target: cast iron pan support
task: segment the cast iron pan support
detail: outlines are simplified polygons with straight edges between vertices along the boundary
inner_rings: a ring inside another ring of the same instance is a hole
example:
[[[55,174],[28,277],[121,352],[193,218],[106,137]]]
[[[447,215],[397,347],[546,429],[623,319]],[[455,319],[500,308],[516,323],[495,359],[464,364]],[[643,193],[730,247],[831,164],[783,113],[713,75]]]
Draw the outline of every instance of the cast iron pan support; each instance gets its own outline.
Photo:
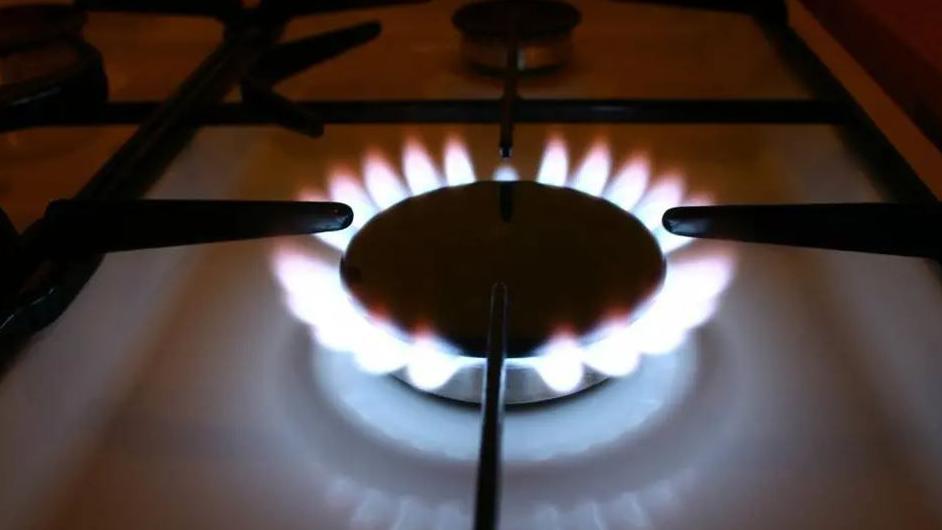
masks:
[[[311,137],[320,137],[323,133],[323,121],[316,113],[297,105],[275,91],[274,85],[317,64],[338,56],[377,37],[382,29],[378,22],[369,22],[277,45],[264,53],[241,81],[241,92],[244,103],[266,114],[276,123],[289,129]]]
[[[509,303],[507,286],[502,283],[497,283],[492,287],[489,326],[487,342],[485,378],[482,387],[482,422],[475,505],[474,530],[496,530],[498,526],[500,501],[501,448],[504,410],[505,373],[504,364],[506,358],[508,309]]]
[[[352,49],[371,41],[381,33],[381,24],[373,21],[276,45],[266,51],[242,80],[241,87],[242,102],[266,116],[274,122],[293,131],[315,138],[323,135],[323,120],[317,113],[297,105],[277,92],[274,85],[315,65],[334,58]],[[389,7],[424,2],[428,0],[329,0],[317,2],[301,2],[293,0],[265,0],[258,10],[270,19],[285,21],[297,16],[337,11],[378,7]]]

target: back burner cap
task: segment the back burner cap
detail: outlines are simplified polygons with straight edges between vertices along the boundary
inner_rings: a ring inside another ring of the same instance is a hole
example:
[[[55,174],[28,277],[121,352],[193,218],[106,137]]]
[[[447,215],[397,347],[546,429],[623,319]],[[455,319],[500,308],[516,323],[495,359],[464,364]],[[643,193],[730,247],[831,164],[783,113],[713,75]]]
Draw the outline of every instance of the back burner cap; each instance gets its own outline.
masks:
[[[543,71],[559,66],[568,60],[571,53],[570,33],[582,21],[579,11],[568,3],[551,0],[490,0],[470,3],[457,10],[453,17],[453,23],[463,35],[462,52],[466,59],[477,67],[489,72],[501,72],[507,69],[508,50],[515,38],[517,47],[516,62],[517,70],[523,72]]]
[[[502,39],[506,38],[511,24],[521,41],[559,37],[568,34],[582,20],[578,10],[567,3],[551,0],[490,0],[468,4],[456,11],[453,17],[453,22],[464,34],[472,37]]]
[[[346,286],[368,312],[408,334],[432,333],[461,349],[464,355],[480,357],[484,354],[488,325],[491,285],[500,280],[509,289],[508,356],[526,357],[560,330],[580,338],[610,318],[629,318],[654,295],[665,274],[665,263],[655,240],[639,220],[608,202],[568,188],[558,188],[530,182],[499,182],[489,181],[441,189],[403,201],[370,220],[353,239],[341,263],[341,275]]]

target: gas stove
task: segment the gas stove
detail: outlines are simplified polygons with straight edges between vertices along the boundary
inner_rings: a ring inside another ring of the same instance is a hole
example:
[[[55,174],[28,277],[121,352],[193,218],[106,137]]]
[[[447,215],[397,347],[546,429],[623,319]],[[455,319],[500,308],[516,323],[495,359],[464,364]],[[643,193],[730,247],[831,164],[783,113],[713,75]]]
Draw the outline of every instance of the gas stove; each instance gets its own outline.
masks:
[[[942,444],[936,410],[941,332],[934,322],[942,297],[936,266],[939,244],[924,230],[939,218],[930,191],[793,30],[798,2],[554,0],[290,2],[87,0],[68,5],[0,8],[0,107],[4,265],[0,461],[16,477],[0,486],[0,528],[324,528],[335,529],[936,528],[942,524]]]

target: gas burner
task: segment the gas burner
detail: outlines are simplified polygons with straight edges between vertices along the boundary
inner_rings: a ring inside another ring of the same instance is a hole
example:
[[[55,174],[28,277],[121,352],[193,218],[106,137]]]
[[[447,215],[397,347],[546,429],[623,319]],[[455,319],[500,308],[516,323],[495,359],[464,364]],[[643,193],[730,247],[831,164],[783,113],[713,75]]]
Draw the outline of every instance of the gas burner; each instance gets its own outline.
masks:
[[[471,64],[485,71],[500,72],[507,70],[511,49],[516,48],[516,69],[521,72],[543,71],[557,67],[565,63],[571,55],[570,33],[581,20],[581,15],[575,7],[563,2],[548,0],[493,0],[469,4],[457,10],[453,17],[453,23],[463,34],[462,53]]]
[[[640,221],[612,204],[579,191],[531,182],[491,182],[439,189],[401,202],[370,220],[352,240],[341,265],[342,280],[366,311],[406,335],[431,334],[444,340],[463,356],[484,357],[491,285],[500,281],[508,287],[512,302],[508,326],[508,357],[526,359],[558,333],[567,333],[580,342],[609,319],[631,319],[660,287],[666,266],[656,241]],[[540,376],[518,367],[509,371],[506,400],[512,403],[537,401],[554,396],[532,381]],[[481,370],[469,370],[432,393],[464,401],[479,401]],[[579,390],[599,380],[593,377],[572,390]]]
[[[469,402],[479,402],[484,361],[479,351],[486,332],[488,280],[512,270],[510,318],[512,337],[518,338],[507,361],[507,403],[543,401],[575,393],[607,378],[628,376],[638,369],[643,357],[677,353],[691,331],[710,318],[734,271],[734,258],[727,252],[678,251],[692,240],[671,234],[659,226],[662,213],[672,205],[709,203],[706,198],[686,195],[682,176],[671,172],[653,177],[648,159],[636,154],[614,167],[610,147],[604,139],[596,140],[570,173],[569,148],[560,137],[549,138],[534,182],[523,182],[510,166],[500,166],[491,181],[479,183],[466,146],[457,137],[446,140],[442,172],[422,143],[409,138],[402,152],[402,176],[381,152],[372,149],[364,156],[362,177],[343,165],[330,169],[327,194],[306,190],[299,197],[306,200],[330,199],[351,205],[355,213],[351,230],[317,235],[318,239],[337,250],[336,257],[295,247],[280,247],[274,257],[275,272],[294,315],[310,326],[319,348],[350,354],[358,368],[373,374],[392,374],[423,392]],[[545,215],[550,208],[562,213],[545,219],[547,230],[559,230],[566,238],[554,241],[525,223],[529,215]],[[603,263],[581,262],[580,248],[591,248],[591,255],[604,255]],[[515,247],[514,231],[529,247]],[[610,280],[611,292],[595,289]],[[461,238],[448,238],[448,231],[461,231]],[[464,215],[475,222],[454,223]],[[344,253],[343,278],[337,270]],[[577,294],[587,299],[566,300]]]
[[[107,82],[100,53],[92,46],[82,39],[80,33],[86,18],[82,13],[68,6],[50,5],[30,5],[0,9],[0,114],[1,130],[46,123],[62,117],[91,111],[107,99]]]

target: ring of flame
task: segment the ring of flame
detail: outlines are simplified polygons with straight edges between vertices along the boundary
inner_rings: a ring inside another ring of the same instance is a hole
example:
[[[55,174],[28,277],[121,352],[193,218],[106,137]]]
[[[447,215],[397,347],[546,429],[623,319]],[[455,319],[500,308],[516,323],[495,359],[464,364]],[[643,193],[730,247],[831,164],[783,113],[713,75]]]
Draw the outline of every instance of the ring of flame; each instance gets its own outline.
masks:
[[[619,320],[603,323],[589,342],[561,333],[554,336],[531,357],[507,359],[510,365],[533,369],[552,390],[560,395],[574,391],[589,369],[611,378],[633,374],[644,355],[661,355],[678,349],[689,333],[711,317],[734,272],[735,258],[729,253],[699,254],[689,259],[675,259],[676,252],[692,240],[668,233],[659,223],[665,209],[675,206],[710,203],[708,197],[685,196],[684,179],[677,173],[652,176],[649,158],[635,154],[614,171],[610,146],[604,138],[593,142],[575,170],[570,173],[568,149],[563,139],[554,135],[547,142],[535,180],[545,185],[564,186],[607,200],[638,218],[653,234],[667,260],[667,272],[664,283],[647,308],[633,321]],[[441,339],[428,334],[406,339],[394,331],[390,323],[370,318],[359,309],[343,287],[334,261],[281,247],[275,254],[274,269],[293,315],[310,326],[317,340],[327,348],[352,354],[358,366],[369,373],[382,374],[403,370],[411,385],[431,391],[447,383],[460,369],[483,364],[482,358],[464,356]],[[383,153],[368,150],[363,159],[361,180],[350,169],[336,168],[328,176],[326,193],[304,191],[301,200],[333,200],[351,205],[355,215],[351,229],[316,235],[320,240],[342,253],[356,232],[376,214],[402,200],[446,186],[457,186],[478,181],[465,143],[455,136],[445,142],[443,172],[439,171],[426,148],[415,139],[407,139],[402,151],[403,180]],[[494,173],[493,180],[518,180],[518,175],[511,166],[503,165]]]

